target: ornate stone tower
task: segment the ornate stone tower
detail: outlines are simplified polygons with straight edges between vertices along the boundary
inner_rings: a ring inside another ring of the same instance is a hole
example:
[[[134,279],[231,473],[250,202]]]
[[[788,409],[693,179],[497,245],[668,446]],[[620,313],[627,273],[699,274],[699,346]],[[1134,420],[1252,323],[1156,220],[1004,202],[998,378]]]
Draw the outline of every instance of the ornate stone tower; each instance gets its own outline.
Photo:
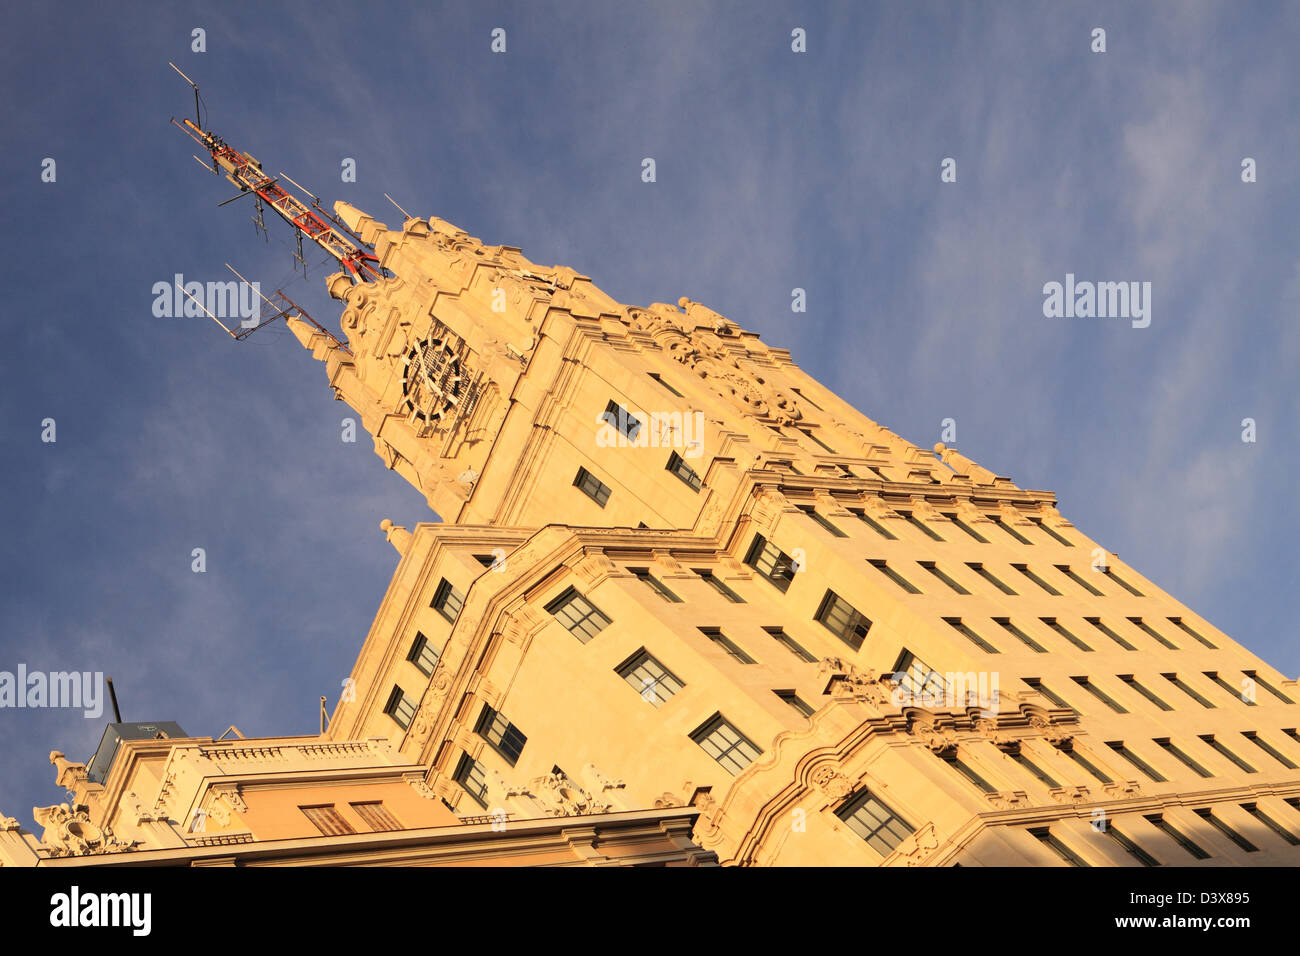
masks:
[[[290,320],[297,337],[326,365],[335,395],[356,408],[382,460],[425,494],[431,507],[448,523],[535,527],[550,523],[683,529],[695,527],[737,491],[739,473],[757,464],[804,465],[833,477],[849,473],[849,467],[812,460],[830,453],[859,463],[861,476],[939,482],[954,472],[869,420],[799,371],[785,350],[768,346],[711,310],[683,298],[678,307],[657,303],[645,309],[622,306],[570,268],[537,266],[511,246],[487,246],[444,221],[411,219],[399,233],[340,202],[335,209],[397,277],[384,283],[354,285],[341,273],[330,279],[330,293],[346,303],[341,322],[352,355],[306,322]],[[593,495],[572,495],[579,466]]]
[[[408,220],[399,233],[340,203],[335,209],[397,278],[369,286],[331,279],[350,351],[300,322],[294,332],[326,367],[336,395],[357,409],[383,460],[421,490],[443,522],[385,529],[402,558],[352,674],[356,698],[339,701],[327,735],[342,740],[391,738],[402,761],[426,767],[428,787],[460,814],[590,813],[689,804],[701,810],[694,840],[728,864],[1110,865],[1296,863],[1300,836],[1300,712],[1295,684],[1111,555],[1059,515],[1052,493],[1022,489],[944,446],[922,450],[865,417],[752,334],[697,303],[624,307],[570,269],[537,267],[512,247],[488,247],[441,220]]]

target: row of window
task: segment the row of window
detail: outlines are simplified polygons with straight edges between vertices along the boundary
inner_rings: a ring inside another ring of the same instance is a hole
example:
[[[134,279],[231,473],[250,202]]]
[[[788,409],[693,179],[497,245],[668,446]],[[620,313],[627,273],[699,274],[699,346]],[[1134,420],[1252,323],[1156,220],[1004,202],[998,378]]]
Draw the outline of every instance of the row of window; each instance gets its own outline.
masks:
[[[1095,649],[1054,617],[1040,617],[1039,621],[1080,651],[1092,653]],[[998,648],[978,634],[959,617],[946,617],[942,619],[974,644],[988,653],[999,653]],[[1037,653],[1047,653],[1046,649],[1021,629],[1015,626],[1009,618],[999,617],[991,620],[1017,641]],[[1082,619],[1097,632],[1125,650],[1136,651],[1137,647],[1097,617],[1087,617]],[[1172,650],[1177,650],[1181,647],[1162,634],[1141,617],[1127,617],[1127,621],[1163,647]],[[1199,639],[1208,647],[1214,646],[1201,637],[1180,618],[1169,617],[1168,621],[1184,632]]]
[[[869,563],[905,592],[911,594],[921,594],[923,590],[892,567],[884,559],[867,559]],[[971,591],[938,566],[935,561],[919,561],[918,565],[946,586],[948,590],[960,595],[969,595]],[[971,571],[1006,595],[1015,596],[1019,593],[991,572],[982,562],[966,562],[966,567]],[[1063,593],[1024,563],[1014,563],[1009,566],[1048,595],[1060,597]],[[1094,586],[1068,565],[1052,565],[1056,570],[1092,596],[1105,597],[1106,593]],[[1114,582],[1133,595],[1143,596],[1111,568],[1096,573]],[[1189,629],[1189,633],[1207,647],[1214,648],[1212,643]]]
[[[301,811],[323,835],[337,835],[352,834],[357,832],[334,804],[298,807]],[[350,802],[350,807],[370,830],[375,832],[392,831],[403,829],[402,825],[380,801]]]
[[[942,542],[948,540],[934,530],[930,523],[921,520],[910,510],[894,509],[894,513],[931,540]],[[1019,532],[1000,515],[984,513],[986,518],[1017,543],[1032,546],[1035,542]],[[881,537],[887,540],[897,540],[897,536],[860,508],[846,508],[848,512],[866,524]],[[941,512],[943,517],[966,535],[980,543],[991,542],[955,512]],[[823,515],[819,514],[813,505],[797,505],[801,510],[836,537],[848,537],[846,533]],[[1034,526],[1056,542],[1066,547],[1074,547],[1074,544],[1038,517],[1026,516]]]
[[[612,490],[586,468],[580,466],[572,483],[598,505],[603,508],[609,500]],[[676,476],[694,491],[699,492],[702,487],[702,481],[700,477],[681,455],[674,451],[670,453],[665,469]]]
[[[1211,859],[1211,854],[1161,814],[1144,815],[1145,820],[1168,837],[1195,860]],[[1235,829],[1211,808],[1199,808],[1192,811],[1244,852],[1258,852],[1260,848]],[[1030,828],[1030,833],[1069,865],[1079,867],[1092,866],[1087,861],[1047,828]],[[1145,867],[1162,866],[1162,862],[1144,850],[1132,839],[1111,823],[1096,832],[1104,833]],[[1300,845],[1300,836],[1252,802],[1239,804],[1243,810],[1291,846]],[[1292,798],[1284,801],[1300,813],[1300,798]]]
[[[1001,752],[1046,787],[1055,789],[1064,785],[1033,760],[1023,745],[1018,744]],[[1169,780],[1123,741],[1107,741],[1106,747],[1152,782],[1163,783]],[[963,756],[963,748],[957,748],[943,758],[953,770],[985,794],[997,792],[998,788],[987,781]],[[1054,745],[1055,749],[1087,772],[1089,776],[1104,784],[1115,783],[1114,779],[1098,766],[1099,761],[1092,760],[1073,742]],[[1203,778],[1210,778],[1215,775],[1168,738],[1156,738],[1151,741],[1164,752]],[[1257,773],[1257,769],[1232,750],[1214,734],[1199,735],[1198,739],[1246,773]],[[1296,764],[1253,731],[1243,731],[1242,736],[1287,769],[1296,769]],[[1299,742],[1295,729],[1283,731]]]
[[[1234,687],[1217,671],[1202,672],[1204,677],[1217,685],[1235,699],[1247,706],[1256,706],[1255,687],[1262,687],[1284,704],[1293,704],[1293,700],[1264,680],[1254,671],[1242,671],[1244,679],[1240,688]],[[1176,709],[1151,689],[1136,679],[1133,674],[1116,675],[1116,679],[1164,712]],[[1071,680],[1117,714],[1129,712],[1087,676],[1071,676]],[[1182,694],[1208,709],[1216,709],[1216,705],[1196,690],[1176,673],[1161,673],[1161,677]],[[1036,678],[1022,678],[1026,683],[1057,705],[1078,710]]]

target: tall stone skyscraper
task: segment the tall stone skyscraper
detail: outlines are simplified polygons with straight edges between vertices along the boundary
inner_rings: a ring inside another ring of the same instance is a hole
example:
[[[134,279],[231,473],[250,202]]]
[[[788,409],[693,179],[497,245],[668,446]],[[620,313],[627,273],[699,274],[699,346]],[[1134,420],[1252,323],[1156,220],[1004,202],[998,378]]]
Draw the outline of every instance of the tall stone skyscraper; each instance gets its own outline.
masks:
[[[325,367],[336,397],[355,407],[381,458],[424,494],[443,522],[386,530],[402,559],[352,674],[357,695],[337,706],[328,733],[343,739],[388,736],[407,761],[429,767],[427,784],[459,813],[535,814],[540,790],[559,781],[592,807],[699,807],[695,840],[728,864],[1149,865],[1300,862],[1300,688],[1105,550],[1060,515],[1052,493],[1023,489],[942,445],[921,449],[878,425],[800,370],[787,353],[696,302],[625,307],[569,268],[541,268],[510,246],[487,246],[441,219],[409,219],[399,232],[342,203],[335,208],[397,278],[370,286],[332,279],[350,354],[306,323],[290,324]]]
[[[541,268],[510,246],[487,246],[440,219],[409,219],[396,231],[342,203],[334,208],[395,277],[366,285],[331,276],[345,342],[298,318],[287,321],[374,440],[375,453],[421,492],[442,521],[383,528],[401,560],[323,736],[261,740],[187,738],[177,725],[113,724],[89,767],[51,755],[74,803],[36,811],[47,830],[40,840],[0,815],[0,863],[48,865],[142,861],[209,863],[454,862],[794,865],[1216,865],[1300,863],[1300,687],[1110,554],[1062,517],[1050,492],[1023,489],[947,447],[919,448],[877,424],[801,371],[787,353],[696,302],[625,307],[569,268]]]

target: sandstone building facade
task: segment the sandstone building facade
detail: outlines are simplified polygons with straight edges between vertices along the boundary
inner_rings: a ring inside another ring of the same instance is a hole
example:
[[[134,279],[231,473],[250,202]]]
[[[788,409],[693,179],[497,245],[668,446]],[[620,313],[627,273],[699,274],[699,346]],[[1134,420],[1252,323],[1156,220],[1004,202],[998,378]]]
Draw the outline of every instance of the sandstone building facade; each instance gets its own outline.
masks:
[[[947,447],[919,448],[872,421],[797,368],[787,353],[696,302],[625,307],[571,269],[538,267],[511,246],[488,246],[436,217],[391,229],[343,203],[336,208],[394,277],[372,285],[333,275],[344,341],[299,318],[288,323],[370,435],[378,456],[422,493],[442,521],[382,528],[400,556],[394,576],[323,736],[278,740],[124,739],[103,781],[56,755],[78,804],[44,809],[45,836],[0,825],[0,863],[58,865],[156,856],[164,862],[506,862],[773,865],[1217,866],[1300,863],[1300,688],[1062,518],[1052,493],[1023,489]],[[198,809],[205,829],[186,829]]]

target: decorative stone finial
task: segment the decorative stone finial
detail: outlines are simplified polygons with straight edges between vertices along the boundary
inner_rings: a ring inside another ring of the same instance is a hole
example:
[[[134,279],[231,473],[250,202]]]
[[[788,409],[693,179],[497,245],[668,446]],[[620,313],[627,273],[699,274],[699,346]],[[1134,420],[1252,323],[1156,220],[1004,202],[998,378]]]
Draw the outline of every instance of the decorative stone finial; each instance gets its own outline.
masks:
[[[88,776],[85,764],[68,761],[62,751],[51,751],[49,755],[49,762],[57,768],[56,777],[56,783],[68,790],[75,790],[78,783],[86,780]]]
[[[389,543],[393,545],[400,555],[404,556],[412,539],[411,533],[405,527],[395,525],[390,519],[384,518],[380,524],[380,529],[384,532]]]

